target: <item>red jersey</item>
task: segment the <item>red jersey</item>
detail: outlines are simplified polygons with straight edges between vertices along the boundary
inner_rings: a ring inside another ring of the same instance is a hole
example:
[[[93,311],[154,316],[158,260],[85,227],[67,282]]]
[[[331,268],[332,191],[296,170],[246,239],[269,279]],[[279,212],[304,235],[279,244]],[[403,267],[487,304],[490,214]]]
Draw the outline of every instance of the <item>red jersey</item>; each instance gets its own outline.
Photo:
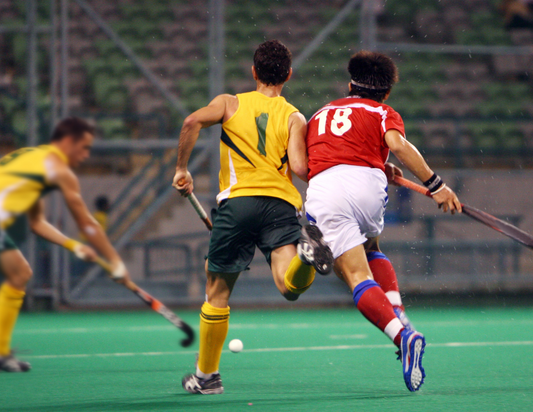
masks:
[[[405,137],[404,123],[399,114],[389,106],[372,100],[355,97],[348,97],[333,101],[325,106],[315,113],[309,122],[306,140],[309,159],[309,179],[321,172],[334,166],[342,164],[362,166],[384,170],[384,163],[388,160],[389,150],[384,138],[385,133],[391,129],[396,129]]]

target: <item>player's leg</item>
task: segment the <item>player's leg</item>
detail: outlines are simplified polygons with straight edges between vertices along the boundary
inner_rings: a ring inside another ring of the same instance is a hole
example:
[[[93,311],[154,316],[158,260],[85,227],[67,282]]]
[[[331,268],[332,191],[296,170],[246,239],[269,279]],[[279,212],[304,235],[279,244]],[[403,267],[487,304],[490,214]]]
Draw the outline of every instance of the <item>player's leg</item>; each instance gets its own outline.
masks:
[[[401,342],[401,333],[403,326],[397,317],[390,302],[384,292],[374,280],[369,266],[366,257],[363,245],[361,244],[345,252],[336,259],[334,268],[336,273],[350,288],[352,292],[355,305],[367,319],[382,331],[399,347]]]
[[[308,226],[300,227],[295,207],[280,198],[264,197],[257,197],[255,208],[260,211],[261,223],[257,238],[257,245],[263,253],[271,268],[276,286],[282,295],[288,300],[296,300],[298,296],[310,287],[315,277],[315,271],[319,270],[323,273],[331,270],[333,259],[331,251],[323,239],[322,234],[318,228],[312,228]]]
[[[202,306],[200,316],[200,343],[195,378],[199,379],[198,384],[203,384],[201,388],[192,388],[193,392],[200,391],[204,394],[210,393],[214,394],[223,392],[223,388],[220,380],[219,365],[224,344],[227,334],[229,326],[229,318],[230,310],[228,302],[239,273],[218,273],[207,271],[206,300]]]
[[[30,365],[15,358],[11,352],[11,340],[15,324],[25,295],[26,285],[32,276],[32,272],[28,263],[21,253],[7,236],[6,232],[0,232],[2,238],[0,241],[0,268],[6,279],[0,287],[0,370],[11,372],[24,372],[30,370]]]
[[[291,247],[291,254],[284,252],[283,257],[277,270],[273,269],[273,275],[281,292],[281,281],[283,278],[283,289],[290,292],[290,296],[299,295],[303,293],[310,288],[314,280],[316,271],[322,275],[327,275],[331,270],[333,266],[333,255],[331,250],[325,241],[322,233],[317,226],[309,225],[305,225],[301,230],[301,235],[296,248],[296,252],[290,260],[288,259],[294,251]],[[286,298],[287,296],[282,292]]]
[[[219,394],[224,392],[219,372],[219,364],[229,325],[230,308],[228,304],[233,288],[240,272],[246,269],[251,261],[255,251],[253,222],[247,198],[238,198],[225,201],[219,208],[213,220],[213,229],[210,240],[208,256],[206,263],[207,282],[206,287],[206,300],[202,306],[200,316],[200,345],[196,373],[184,377],[182,383],[184,389],[191,393],[208,394]]]
[[[275,284],[279,291],[287,300],[292,301],[297,300],[301,293],[308,289],[314,280],[315,274],[315,270],[312,266],[303,264],[297,254],[297,248],[295,244],[290,244],[277,248],[271,252],[271,268]],[[287,274],[288,279],[290,290],[285,284]],[[303,285],[299,288],[292,286],[295,284]],[[294,291],[298,289],[302,291],[299,294]]]
[[[387,256],[379,249],[379,236],[368,240],[364,245],[369,266],[375,280],[383,290],[391,303],[396,314],[404,326],[410,329],[414,329],[405,313],[405,309],[403,305],[399,289],[399,286],[395,270]]]
[[[348,285],[352,291],[355,305],[366,318],[388,336],[400,350],[404,380],[408,389],[412,391],[418,390],[424,381],[425,374],[422,364],[422,357],[424,353],[425,341],[424,336],[413,330],[406,329],[397,317],[389,300],[383,291],[373,279],[366,257],[364,246],[360,244],[339,256],[335,262],[335,271]]]

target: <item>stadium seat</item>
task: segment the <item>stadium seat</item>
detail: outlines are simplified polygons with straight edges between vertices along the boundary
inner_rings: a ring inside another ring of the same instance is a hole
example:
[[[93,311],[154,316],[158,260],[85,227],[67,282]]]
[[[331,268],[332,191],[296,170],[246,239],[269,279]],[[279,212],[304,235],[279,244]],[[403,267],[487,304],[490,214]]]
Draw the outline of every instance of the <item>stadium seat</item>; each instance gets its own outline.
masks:
[[[416,123],[410,122],[406,122],[405,125],[406,139],[414,145],[418,147],[424,147],[425,143],[424,133]]]
[[[102,118],[97,121],[97,127],[99,130],[99,136],[103,137],[105,140],[122,139],[126,139],[130,138],[130,134],[124,122],[121,118]]]

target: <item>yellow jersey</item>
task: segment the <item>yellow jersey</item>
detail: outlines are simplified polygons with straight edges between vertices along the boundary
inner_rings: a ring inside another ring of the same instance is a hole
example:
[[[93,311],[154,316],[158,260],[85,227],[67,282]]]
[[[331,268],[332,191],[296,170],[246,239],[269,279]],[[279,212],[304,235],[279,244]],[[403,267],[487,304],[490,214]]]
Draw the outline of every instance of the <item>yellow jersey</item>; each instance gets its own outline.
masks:
[[[220,192],[217,197],[218,204],[224,199],[247,196],[266,196],[280,198],[293,205],[300,211],[302,207],[302,200],[300,194],[292,183],[291,171],[288,162],[287,152],[289,137],[289,115],[299,111],[281,96],[272,98],[257,91],[237,95],[239,105],[237,110],[232,117],[222,124],[222,131],[220,147],[220,162],[221,168],[219,176]]]
[[[10,226],[17,216],[28,211],[35,203],[39,198],[55,188],[55,186],[49,182],[50,172],[50,167],[47,163],[47,159],[52,152],[58,155],[60,159],[66,163],[68,162],[67,156],[58,148],[52,145],[41,145],[43,146],[22,148],[10,153],[0,159],[0,228],[4,229]]]

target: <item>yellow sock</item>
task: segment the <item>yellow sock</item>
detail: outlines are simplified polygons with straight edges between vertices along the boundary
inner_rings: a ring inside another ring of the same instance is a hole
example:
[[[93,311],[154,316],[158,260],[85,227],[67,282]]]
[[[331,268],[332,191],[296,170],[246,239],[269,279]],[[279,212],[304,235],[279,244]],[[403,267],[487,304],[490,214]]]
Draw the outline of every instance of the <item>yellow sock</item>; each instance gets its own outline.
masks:
[[[216,308],[205,302],[202,307],[200,317],[200,342],[198,362],[198,368],[201,373],[208,374],[218,372],[222,349],[228,332],[230,308]]]
[[[299,256],[295,256],[292,260],[285,274],[284,282],[286,287],[291,293],[302,294],[308,289],[309,289],[313,282],[315,277],[315,270],[313,266],[307,265],[302,262]]]
[[[0,289],[0,356],[5,356],[10,354],[10,346],[12,334],[20,309],[22,305],[25,294],[25,292],[16,289],[4,282]]]

